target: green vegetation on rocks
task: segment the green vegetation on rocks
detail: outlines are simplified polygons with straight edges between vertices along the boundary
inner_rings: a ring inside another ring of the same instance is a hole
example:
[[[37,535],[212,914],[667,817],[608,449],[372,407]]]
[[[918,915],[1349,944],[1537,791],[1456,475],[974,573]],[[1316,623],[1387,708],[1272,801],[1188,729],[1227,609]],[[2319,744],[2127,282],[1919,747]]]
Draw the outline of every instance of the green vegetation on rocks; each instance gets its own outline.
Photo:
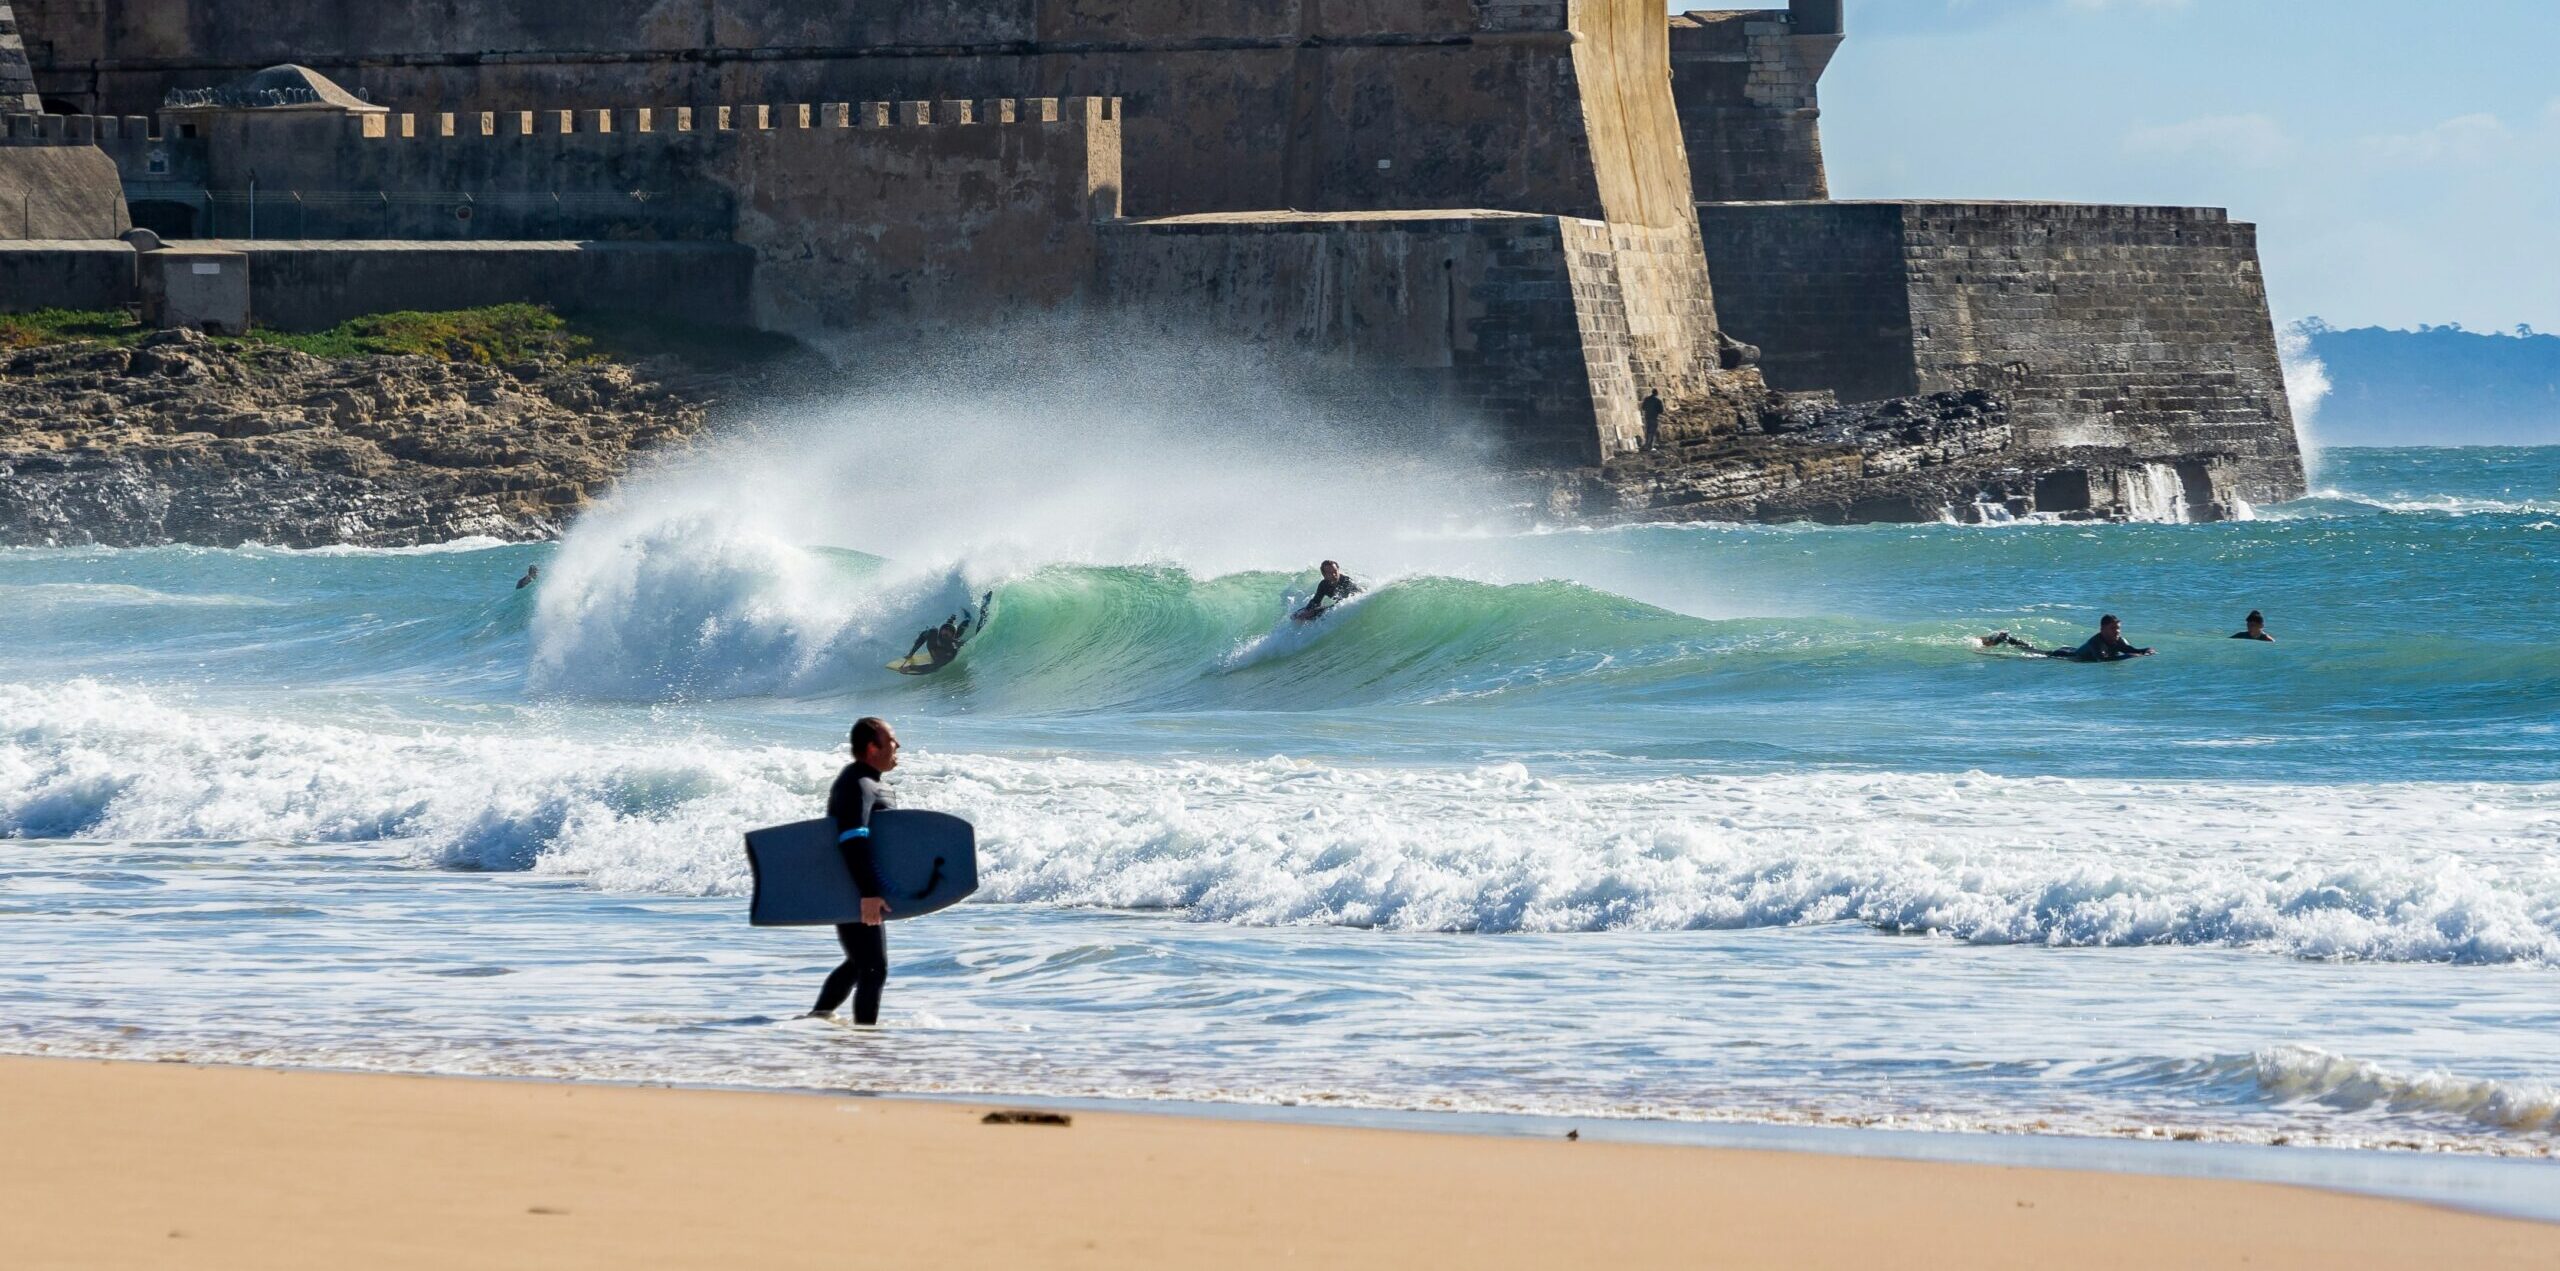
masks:
[[[547,356],[575,359],[590,354],[592,342],[547,308],[523,303],[441,312],[402,311],[359,317],[323,331],[297,334],[254,328],[244,342],[277,346],[320,357],[343,358],[370,355],[409,355],[485,365],[516,363]]]
[[[245,336],[217,341],[249,351],[268,346],[333,359],[378,355],[422,356],[453,363],[507,365],[539,360],[580,362],[671,357],[706,368],[734,368],[781,356],[798,347],[789,337],[753,331],[605,315],[562,315],[542,305],[509,304],[470,309],[432,312],[402,311],[362,316],[321,331],[296,333],[257,328]],[[150,332],[126,312],[51,309],[0,317],[0,351],[76,343],[129,346]]]
[[[79,342],[130,344],[147,332],[130,315],[119,311],[88,311],[50,308],[22,314],[0,314],[0,350],[13,350]]]

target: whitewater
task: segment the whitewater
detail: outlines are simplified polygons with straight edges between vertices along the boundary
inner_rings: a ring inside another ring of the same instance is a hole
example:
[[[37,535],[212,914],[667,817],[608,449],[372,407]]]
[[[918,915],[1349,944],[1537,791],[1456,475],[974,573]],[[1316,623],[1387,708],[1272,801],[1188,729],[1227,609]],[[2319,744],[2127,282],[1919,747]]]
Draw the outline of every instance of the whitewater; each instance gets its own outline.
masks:
[[[659,1081],[2161,1137],[2553,1155],[2560,1132],[2560,602],[2560,449],[2332,451],[2310,498],[2221,525],[1535,528],[1485,514],[1497,487],[1451,458],[1375,452],[1313,428],[1211,447],[1049,394],[974,400],[958,441],[880,474],[877,438],[909,422],[859,408],[675,458],[581,519],[560,543],[382,551],[22,549],[0,564],[0,1051]],[[795,1020],[835,953],[825,934],[747,929],[741,829],[814,814],[857,713],[893,718],[910,746],[900,801],[967,815],[981,830],[984,889],[960,910],[893,929],[887,1029]],[[2106,611],[2160,657],[2098,668],[1982,654],[1969,637],[2005,628],[2044,645],[2079,639]],[[951,672],[915,680],[884,670],[918,631],[991,591],[994,617]],[[1284,618],[1330,556],[1370,589],[1319,625]],[[2227,640],[2250,608],[2266,611],[2278,645]]]

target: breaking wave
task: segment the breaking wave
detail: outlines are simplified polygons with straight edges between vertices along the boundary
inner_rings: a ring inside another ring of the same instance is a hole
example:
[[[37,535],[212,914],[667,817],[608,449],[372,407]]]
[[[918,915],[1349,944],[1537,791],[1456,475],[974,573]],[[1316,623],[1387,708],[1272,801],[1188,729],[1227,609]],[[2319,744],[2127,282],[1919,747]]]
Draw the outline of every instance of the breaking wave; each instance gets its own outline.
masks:
[[[914,802],[969,815],[983,835],[986,902],[1168,911],[1192,921],[1479,933],[1746,928],[1845,923],[1985,944],[2226,946],[2320,960],[2560,965],[2560,785],[2379,784],[2350,787],[2106,781],[1926,773],[1679,776],[1654,780],[1538,778],[1519,765],[1377,769],[1289,761],[1217,762],[916,754],[900,777]],[[573,874],[602,889],[699,896],[743,893],[740,829],[807,815],[836,767],[827,752],[691,738],[631,740],[404,731],[247,719],[171,706],[130,690],[81,683],[0,687],[0,832],[15,838],[269,840],[393,844],[428,866]]]
[[[594,553],[575,543],[551,569],[533,623],[532,684],[538,689],[608,699],[707,699],[751,696],[826,697],[862,690],[971,691],[1008,711],[1035,711],[1137,706],[1158,709],[1297,709],[1457,696],[1678,656],[1709,624],[1569,582],[1498,584],[1429,576],[1387,581],[1318,624],[1288,622],[1305,580],[1267,571],[1198,578],[1177,565],[1044,565],[1000,581],[968,567],[905,573],[862,553],[804,548],[723,522],[656,521]],[[949,678],[921,686],[886,673],[883,663],[905,654],[913,635],[994,593],[993,617]]]
[[[2274,515],[2286,518],[2321,516],[2394,514],[2457,517],[2492,516],[2540,516],[2560,512],[2560,499],[2506,499],[2456,494],[2381,496],[2355,493],[2333,488],[2316,489],[2303,500],[2283,506]]]
[[[2310,1046],[2286,1045],[2200,1059],[2133,1060],[2107,1065],[2085,1075],[2128,1086],[2149,1087],[2188,1093],[2204,1100],[2281,1109],[2310,1107],[2351,1114],[2387,1114],[2414,1119],[2449,1119],[2477,1127],[2528,1134],[2560,1132],[2560,1087],[2547,1081],[2466,1076],[2438,1069],[2422,1070],[2383,1065]]]

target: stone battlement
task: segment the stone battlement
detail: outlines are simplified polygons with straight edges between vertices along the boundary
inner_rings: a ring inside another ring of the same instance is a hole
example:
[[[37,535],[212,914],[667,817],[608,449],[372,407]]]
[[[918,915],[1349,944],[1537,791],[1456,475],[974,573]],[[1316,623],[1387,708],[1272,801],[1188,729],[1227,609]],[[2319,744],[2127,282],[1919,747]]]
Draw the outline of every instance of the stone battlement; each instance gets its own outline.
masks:
[[[13,112],[0,117],[0,144],[20,146],[41,145],[99,145],[126,139],[150,140],[159,138],[158,121],[149,116],[114,116],[68,115]]]
[[[1040,125],[1087,126],[1120,122],[1121,99],[1104,97],[1051,97],[848,102],[599,109],[544,109],[468,112],[352,114],[346,117],[349,130],[366,138],[486,138],[590,135],[709,135],[732,132],[827,133],[913,128]]]
[[[1121,121],[1121,99],[1108,97],[1047,97],[588,109],[542,109],[421,114],[381,111],[328,114],[329,125],[362,138],[493,138],[539,136],[713,134],[725,132],[803,132],[816,134],[907,128],[1037,125],[1087,126]],[[213,114],[234,112],[219,107],[175,107],[153,115],[100,115],[12,112],[0,116],[0,145],[113,145],[118,142],[183,140],[197,137]],[[297,115],[283,118],[302,124],[313,116]]]

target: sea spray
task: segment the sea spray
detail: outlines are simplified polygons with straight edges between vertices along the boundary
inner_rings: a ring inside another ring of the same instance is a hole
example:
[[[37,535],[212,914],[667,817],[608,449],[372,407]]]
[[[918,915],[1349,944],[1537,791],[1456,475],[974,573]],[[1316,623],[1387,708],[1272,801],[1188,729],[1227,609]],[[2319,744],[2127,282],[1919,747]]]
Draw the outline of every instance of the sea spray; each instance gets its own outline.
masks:
[[[2334,388],[2325,361],[2318,356],[2313,343],[2314,325],[2306,321],[2287,325],[2278,332],[2278,348],[2281,367],[2308,483],[2315,488],[2325,479],[2318,429],[2319,410]]]

